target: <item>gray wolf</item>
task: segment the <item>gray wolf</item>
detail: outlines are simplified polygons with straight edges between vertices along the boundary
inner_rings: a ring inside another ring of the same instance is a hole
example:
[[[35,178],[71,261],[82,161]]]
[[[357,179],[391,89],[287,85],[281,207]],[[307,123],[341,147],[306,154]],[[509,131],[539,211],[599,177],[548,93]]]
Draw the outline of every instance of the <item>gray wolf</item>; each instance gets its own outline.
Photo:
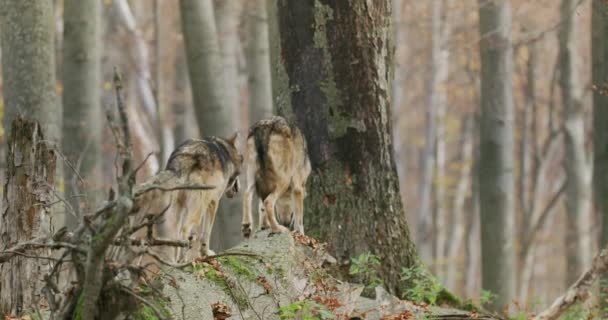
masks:
[[[214,253],[210,249],[210,237],[219,202],[224,193],[231,199],[239,190],[239,176],[243,160],[243,156],[238,152],[238,133],[227,139],[216,137],[207,137],[203,139],[189,139],[177,147],[170,156],[165,169],[137,188],[143,188],[150,184],[162,185],[166,188],[187,184],[202,184],[214,186],[212,190],[175,190],[171,191],[155,190],[146,193],[136,200],[139,222],[145,214],[157,214],[166,209],[165,213],[154,226],[154,235],[159,238],[179,240],[192,240],[192,247],[186,250],[179,250],[165,247],[161,251],[165,257],[177,261],[184,260],[188,261],[200,255],[208,256]]]
[[[245,154],[246,176],[246,187],[244,193],[242,228],[243,236],[250,237],[252,229],[252,218],[251,205],[254,190],[260,200],[260,227],[265,228],[271,227],[271,233],[282,233],[289,230],[285,227],[293,224],[294,230],[304,233],[303,221],[304,199],[306,195],[306,182],[311,170],[305,138],[299,129],[281,117],[276,116],[269,119],[261,120],[255,123],[250,129],[247,140]]]

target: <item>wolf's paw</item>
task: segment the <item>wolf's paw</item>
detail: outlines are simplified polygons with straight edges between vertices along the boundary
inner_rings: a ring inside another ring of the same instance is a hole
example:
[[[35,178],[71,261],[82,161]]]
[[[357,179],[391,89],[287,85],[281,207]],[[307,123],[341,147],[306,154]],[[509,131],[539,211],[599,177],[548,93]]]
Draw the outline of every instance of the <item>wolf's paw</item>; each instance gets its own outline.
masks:
[[[245,238],[250,238],[252,232],[251,225],[252,224],[248,223],[242,225],[242,233]]]
[[[289,229],[281,225],[277,225],[276,228],[273,228],[269,235],[270,236],[272,236],[278,234],[289,232]]]

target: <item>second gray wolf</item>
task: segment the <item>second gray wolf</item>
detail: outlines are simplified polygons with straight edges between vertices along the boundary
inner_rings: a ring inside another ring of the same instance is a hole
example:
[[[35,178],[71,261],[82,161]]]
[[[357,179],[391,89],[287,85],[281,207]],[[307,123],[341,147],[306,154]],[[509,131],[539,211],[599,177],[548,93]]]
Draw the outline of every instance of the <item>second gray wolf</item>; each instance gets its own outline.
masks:
[[[249,130],[245,151],[246,183],[243,200],[243,209],[242,232],[245,237],[250,237],[252,229],[252,217],[251,206],[254,191],[260,199],[260,224],[262,228],[270,227],[272,233],[281,233],[289,230],[285,226],[293,225],[295,230],[304,233],[303,219],[304,201],[306,194],[306,183],[311,170],[311,166],[308,156],[306,140],[299,128],[278,116],[258,121]],[[278,216],[280,221],[276,221]]]

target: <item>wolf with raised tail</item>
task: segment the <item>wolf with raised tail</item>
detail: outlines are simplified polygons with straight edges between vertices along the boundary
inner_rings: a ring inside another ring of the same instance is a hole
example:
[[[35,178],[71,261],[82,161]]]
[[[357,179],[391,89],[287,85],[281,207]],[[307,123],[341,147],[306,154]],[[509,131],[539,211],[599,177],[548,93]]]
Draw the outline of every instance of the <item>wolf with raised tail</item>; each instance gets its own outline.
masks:
[[[245,151],[246,181],[243,210],[242,231],[245,237],[250,237],[252,230],[252,217],[251,206],[254,190],[260,200],[259,212],[260,216],[260,227],[265,228],[271,227],[271,233],[282,233],[288,231],[288,226],[292,225],[294,230],[304,233],[303,219],[304,201],[306,194],[306,182],[311,170],[305,138],[299,128],[278,116],[258,121],[249,130]]]

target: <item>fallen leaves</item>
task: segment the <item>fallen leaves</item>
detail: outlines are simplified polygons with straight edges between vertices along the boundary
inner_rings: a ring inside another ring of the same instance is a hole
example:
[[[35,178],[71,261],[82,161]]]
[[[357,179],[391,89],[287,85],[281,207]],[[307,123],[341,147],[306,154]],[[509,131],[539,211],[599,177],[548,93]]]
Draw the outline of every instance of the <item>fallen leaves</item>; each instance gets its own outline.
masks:
[[[407,310],[397,314],[385,315],[380,319],[383,320],[408,320],[413,319],[415,318],[413,313]]]
[[[225,304],[221,302],[216,302],[212,304],[212,309],[214,320],[223,320],[231,317],[232,316],[230,308]]]

